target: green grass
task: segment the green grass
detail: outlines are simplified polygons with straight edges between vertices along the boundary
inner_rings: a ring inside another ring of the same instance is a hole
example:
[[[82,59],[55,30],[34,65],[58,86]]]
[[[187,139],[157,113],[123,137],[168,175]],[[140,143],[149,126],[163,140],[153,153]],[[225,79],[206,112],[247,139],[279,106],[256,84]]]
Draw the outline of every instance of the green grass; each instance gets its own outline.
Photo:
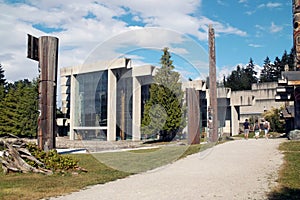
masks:
[[[208,145],[192,145],[188,146],[184,145],[165,145],[167,146],[162,146],[155,148],[135,150],[129,151],[121,152],[101,153],[93,154],[96,159],[110,167],[118,170],[127,172],[132,173],[139,173],[154,169],[168,164],[173,162],[177,160],[205,149],[208,148]]]
[[[48,176],[40,174],[35,174],[31,173],[25,174],[12,174],[4,175],[1,171],[0,176],[0,199],[3,200],[21,199],[22,200],[33,200],[48,197],[60,195],[76,191],[90,185],[98,184],[107,182],[126,177],[131,174],[115,170],[114,170],[102,164],[91,155],[87,154],[80,154],[76,155],[70,155],[79,160],[79,165],[82,167],[87,169],[89,171],[86,173],[81,173],[77,175],[68,174],[63,176],[58,174]]]
[[[49,176],[38,174],[11,174],[5,175],[0,171],[0,200],[7,200],[17,199],[24,200],[32,200],[44,198],[66,194],[72,192],[77,191],[90,185],[101,184],[126,177],[136,172],[143,172],[173,162],[177,160],[206,149],[212,147],[213,144],[208,144],[204,145],[178,146],[166,145],[168,146],[160,146],[156,148],[136,150],[126,152],[104,153],[99,153],[94,155],[86,154],[70,155],[78,160],[80,166],[88,170],[87,173],[60,175],[62,174],[56,174]],[[280,149],[284,154],[284,163],[280,172],[278,180],[279,186],[268,195],[269,200],[300,199],[300,141],[290,141],[281,144]],[[118,160],[119,164],[114,169],[107,166],[110,162],[115,164]],[[106,165],[98,161],[104,161],[105,158]],[[125,170],[115,170],[120,168]]]
[[[32,200],[55,196],[61,195],[77,191],[90,185],[100,184],[123,178],[135,173],[141,172],[156,168],[187,156],[210,147],[206,145],[198,145],[184,146],[168,145],[166,146],[160,146],[159,148],[136,150],[125,152],[106,153],[88,154],[75,154],[69,155],[80,161],[79,162],[79,166],[88,170],[88,173],[70,174],[63,175],[59,174],[48,176],[40,174],[35,174],[31,173],[25,174],[12,173],[4,175],[0,168],[0,200],[7,200],[18,199],[23,200]],[[109,166],[112,162],[113,166]]]
[[[284,154],[284,163],[282,168],[280,171],[278,180],[279,184],[278,188],[274,189],[269,195],[269,199],[272,200],[296,200],[300,199],[300,141],[288,141],[290,142],[285,142],[281,144],[279,148]]]

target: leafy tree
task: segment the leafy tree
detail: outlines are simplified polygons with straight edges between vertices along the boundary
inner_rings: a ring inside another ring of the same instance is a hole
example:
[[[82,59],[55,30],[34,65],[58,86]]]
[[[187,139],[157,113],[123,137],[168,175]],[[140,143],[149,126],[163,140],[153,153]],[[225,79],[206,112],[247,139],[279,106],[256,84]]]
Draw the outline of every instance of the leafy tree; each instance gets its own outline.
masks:
[[[144,115],[142,121],[142,132],[147,135],[159,134],[163,141],[169,141],[173,139],[176,135],[185,125],[186,121],[184,116],[185,108],[183,104],[183,96],[184,94],[181,88],[180,75],[179,73],[174,71],[173,61],[170,60],[171,56],[167,48],[163,48],[163,54],[160,60],[161,68],[157,69],[157,72],[154,77],[154,83],[150,87],[150,98],[146,103],[144,109]]]
[[[285,121],[280,119],[280,113],[283,109],[283,107],[277,108],[272,107],[271,109],[267,111],[262,114],[264,118],[270,122],[270,127],[271,131],[275,132],[284,133],[285,131]]]

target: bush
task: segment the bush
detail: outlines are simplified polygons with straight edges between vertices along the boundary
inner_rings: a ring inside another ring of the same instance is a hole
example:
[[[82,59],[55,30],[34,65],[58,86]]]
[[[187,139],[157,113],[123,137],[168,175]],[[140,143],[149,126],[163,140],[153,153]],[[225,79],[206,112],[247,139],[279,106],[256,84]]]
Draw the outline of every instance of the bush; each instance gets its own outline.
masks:
[[[78,167],[78,161],[68,156],[58,154],[56,150],[51,150],[47,152],[44,151],[39,149],[37,145],[33,143],[28,143],[26,148],[29,150],[32,155],[40,161],[45,164],[45,168],[53,171],[57,171],[72,170]],[[29,160],[25,161],[32,166],[37,167],[35,162]]]

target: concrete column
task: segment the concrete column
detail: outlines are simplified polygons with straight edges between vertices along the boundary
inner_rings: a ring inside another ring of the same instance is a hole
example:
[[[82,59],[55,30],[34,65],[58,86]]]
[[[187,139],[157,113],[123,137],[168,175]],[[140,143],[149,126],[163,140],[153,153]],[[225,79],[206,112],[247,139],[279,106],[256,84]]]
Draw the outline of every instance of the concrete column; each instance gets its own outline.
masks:
[[[231,106],[231,132],[232,136],[237,135],[239,132],[239,122],[238,117],[239,113],[238,112],[237,107],[233,106]]]
[[[117,89],[117,81],[116,77],[111,69],[108,69],[108,98],[107,113],[108,117],[107,122],[107,141],[115,141],[116,139],[116,111],[117,93],[116,95]]]
[[[76,96],[76,79],[73,74],[71,74],[70,87],[71,94],[70,101],[71,108],[70,109],[70,134],[69,136],[70,140],[74,140],[75,139],[74,124],[74,120],[76,119],[74,115],[75,115],[75,111],[76,101],[75,102]]]
[[[132,88],[133,93],[132,96],[133,94],[132,100],[133,98],[133,107],[132,112],[133,110],[132,117],[132,122],[133,120],[132,129],[132,140],[135,141],[139,141],[141,137],[141,131],[140,133],[141,123],[141,85],[137,77],[133,77],[133,90]]]

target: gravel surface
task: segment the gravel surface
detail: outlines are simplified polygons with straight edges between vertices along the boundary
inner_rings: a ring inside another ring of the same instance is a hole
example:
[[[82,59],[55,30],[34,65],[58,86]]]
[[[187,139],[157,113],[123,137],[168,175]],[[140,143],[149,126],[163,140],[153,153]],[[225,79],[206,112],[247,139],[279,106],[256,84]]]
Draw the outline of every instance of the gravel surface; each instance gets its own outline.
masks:
[[[218,145],[201,153],[195,154],[171,164],[154,170],[139,174],[115,181],[100,185],[96,185],[74,193],[56,198],[50,198],[53,200],[81,200],[85,199],[94,200],[98,199],[105,200],[170,200],[179,200],[183,199],[188,200],[202,199],[207,200],[215,199],[230,200],[234,199],[243,200],[245,199],[258,200],[266,199],[266,193],[276,185],[276,180],[280,167],[283,162],[283,156],[278,149],[279,144],[287,139],[251,139],[247,140],[237,140]]]

